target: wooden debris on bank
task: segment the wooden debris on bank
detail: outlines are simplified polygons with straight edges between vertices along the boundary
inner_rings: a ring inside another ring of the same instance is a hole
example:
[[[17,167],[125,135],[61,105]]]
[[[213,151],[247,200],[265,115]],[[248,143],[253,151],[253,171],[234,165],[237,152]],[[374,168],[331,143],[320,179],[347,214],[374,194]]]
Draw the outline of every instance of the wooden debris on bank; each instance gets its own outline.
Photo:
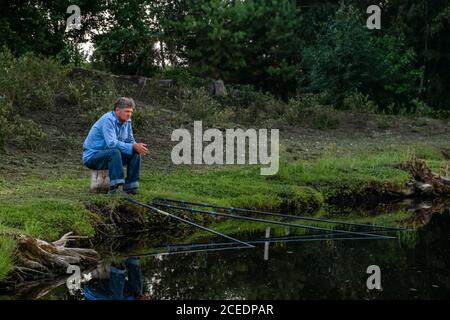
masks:
[[[15,238],[17,243],[16,258],[15,266],[12,274],[23,281],[26,280],[41,278],[53,278],[61,274],[65,274],[69,265],[85,266],[97,263],[99,259],[98,253],[94,249],[77,248],[67,247],[68,242],[81,239],[85,237],[72,236],[72,232],[66,234],[59,240],[52,242],[48,242],[25,235],[17,235]]]
[[[405,162],[400,165],[400,169],[410,172],[416,182],[416,188],[423,193],[431,193],[433,192],[439,194],[450,194],[450,184],[448,184],[447,179],[436,174],[431,171],[423,160],[411,160]],[[429,187],[432,186],[432,189]]]

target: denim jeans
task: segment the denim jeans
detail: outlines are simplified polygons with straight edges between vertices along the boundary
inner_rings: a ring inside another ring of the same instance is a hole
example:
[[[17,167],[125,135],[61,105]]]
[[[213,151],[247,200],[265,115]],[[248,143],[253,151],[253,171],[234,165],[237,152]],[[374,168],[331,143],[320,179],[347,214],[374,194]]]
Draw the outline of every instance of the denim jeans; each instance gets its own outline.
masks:
[[[107,150],[102,150],[93,155],[84,165],[90,169],[95,170],[109,170],[110,186],[114,186],[120,184],[124,184],[123,188],[126,190],[136,188],[139,186],[139,177],[141,160],[141,156],[137,153],[130,155],[123,154],[119,149],[105,149]],[[123,166],[127,164],[127,176],[124,180]]]

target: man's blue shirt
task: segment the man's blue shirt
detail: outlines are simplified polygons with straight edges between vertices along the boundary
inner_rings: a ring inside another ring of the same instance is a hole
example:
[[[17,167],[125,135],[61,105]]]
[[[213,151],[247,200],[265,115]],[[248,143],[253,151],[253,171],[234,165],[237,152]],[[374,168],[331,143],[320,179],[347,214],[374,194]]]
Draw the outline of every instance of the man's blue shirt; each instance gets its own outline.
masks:
[[[95,123],[90,130],[83,144],[83,163],[86,163],[93,155],[99,151],[109,149],[118,149],[122,152],[129,155],[133,154],[133,144],[136,143],[132,131],[131,120],[126,121],[122,124],[118,119],[114,111],[112,111],[105,114],[98,120]]]

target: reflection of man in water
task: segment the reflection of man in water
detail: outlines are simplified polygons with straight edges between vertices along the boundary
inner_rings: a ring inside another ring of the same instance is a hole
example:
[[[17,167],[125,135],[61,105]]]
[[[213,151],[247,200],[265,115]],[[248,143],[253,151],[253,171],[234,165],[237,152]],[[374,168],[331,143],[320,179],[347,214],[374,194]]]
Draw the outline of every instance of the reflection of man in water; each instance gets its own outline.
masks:
[[[111,264],[97,266],[97,269],[92,272],[91,271],[92,279],[84,288],[83,293],[87,300],[128,300],[143,299],[143,278],[140,266],[139,258],[131,257],[125,260],[121,267],[116,267],[109,265]]]

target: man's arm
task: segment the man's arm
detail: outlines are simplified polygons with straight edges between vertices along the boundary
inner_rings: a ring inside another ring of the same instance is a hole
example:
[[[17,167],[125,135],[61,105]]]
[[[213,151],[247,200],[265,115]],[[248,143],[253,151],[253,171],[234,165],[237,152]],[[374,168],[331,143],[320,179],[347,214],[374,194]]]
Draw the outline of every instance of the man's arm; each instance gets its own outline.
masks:
[[[131,122],[130,125],[127,139],[125,141],[133,144],[133,150],[138,153],[142,156],[146,156],[148,153],[148,149],[146,144],[142,143],[136,143],[136,141],[133,134],[132,127]]]
[[[129,143],[117,140],[117,136],[115,130],[114,124],[110,121],[105,121],[102,127],[102,131],[106,144],[108,148],[113,149],[117,148],[118,149],[122,152],[126,154],[131,155],[133,152],[133,143]]]
[[[128,131],[128,136],[125,142],[133,144],[137,143],[136,142],[136,140],[135,140],[133,132],[131,123],[130,122],[129,133]]]

